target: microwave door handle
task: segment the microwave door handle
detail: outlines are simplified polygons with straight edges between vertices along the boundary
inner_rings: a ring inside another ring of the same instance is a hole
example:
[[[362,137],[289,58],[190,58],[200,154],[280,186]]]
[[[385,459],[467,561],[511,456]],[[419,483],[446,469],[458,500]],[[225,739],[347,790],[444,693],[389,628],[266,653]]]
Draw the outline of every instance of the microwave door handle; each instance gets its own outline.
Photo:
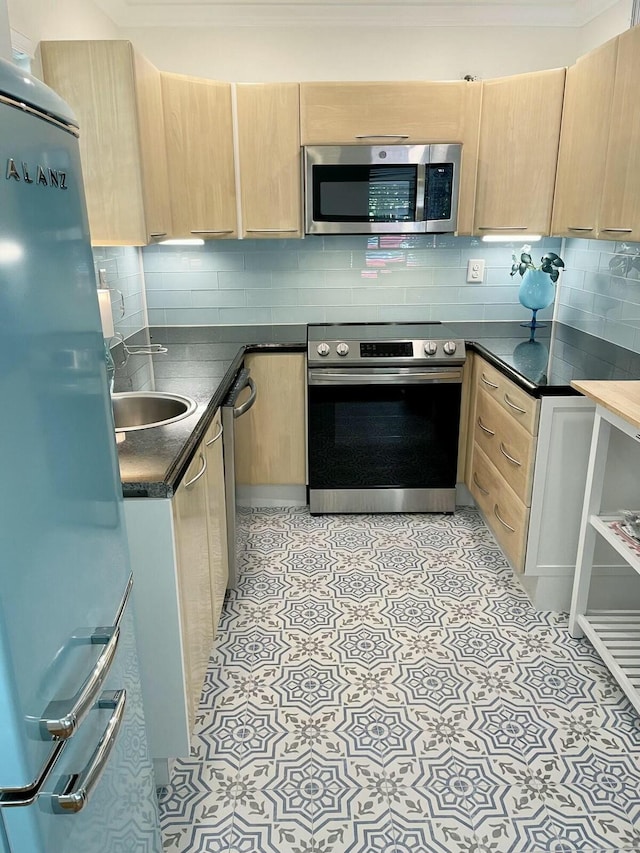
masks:
[[[417,222],[422,222],[425,218],[425,213],[424,209],[425,205],[426,175],[426,165],[422,163],[417,165],[416,199],[415,220]]]

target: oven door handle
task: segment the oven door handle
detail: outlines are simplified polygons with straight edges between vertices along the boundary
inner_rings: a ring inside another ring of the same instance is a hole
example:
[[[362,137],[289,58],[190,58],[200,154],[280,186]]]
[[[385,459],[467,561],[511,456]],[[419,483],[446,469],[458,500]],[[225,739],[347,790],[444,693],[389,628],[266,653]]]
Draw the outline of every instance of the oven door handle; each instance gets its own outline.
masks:
[[[462,383],[462,368],[450,369],[436,369],[410,373],[379,373],[353,372],[308,371],[308,385],[352,385],[393,384],[397,385],[435,383]]]

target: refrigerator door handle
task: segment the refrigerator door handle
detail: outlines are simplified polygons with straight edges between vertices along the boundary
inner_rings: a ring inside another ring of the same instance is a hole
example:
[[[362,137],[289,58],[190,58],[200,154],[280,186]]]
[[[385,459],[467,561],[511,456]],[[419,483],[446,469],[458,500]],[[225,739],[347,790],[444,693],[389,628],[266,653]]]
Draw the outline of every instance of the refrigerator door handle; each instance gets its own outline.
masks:
[[[133,583],[133,575],[130,575],[125,592],[113,625],[106,628],[97,628],[89,638],[90,643],[104,644],[104,648],[97,660],[94,667],[76,694],[69,700],[56,700],[49,703],[40,722],[40,732],[43,740],[65,740],[72,736],[97,700],[117,651],[120,635],[120,625],[130,594]]]
[[[112,750],[115,744],[124,715],[126,704],[126,690],[104,692],[98,703],[98,708],[113,708],[113,713],[89,761],[80,774],[70,777],[69,782],[63,793],[53,795],[51,799],[51,805],[54,812],[60,814],[72,814],[81,811],[87,804],[92,791],[98,782],[108,762]]]

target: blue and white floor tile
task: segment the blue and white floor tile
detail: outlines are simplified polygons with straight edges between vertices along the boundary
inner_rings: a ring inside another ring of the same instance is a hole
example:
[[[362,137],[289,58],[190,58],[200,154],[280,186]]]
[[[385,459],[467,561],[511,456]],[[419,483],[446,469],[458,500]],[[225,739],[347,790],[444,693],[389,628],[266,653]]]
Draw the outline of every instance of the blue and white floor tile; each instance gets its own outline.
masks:
[[[566,614],[535,612],[478,514],[469,508],[447,515],[312,516],[302,509],[245,510],[242,527],[244,544],[238,588],[227,596],[192,738],[192,757],[172,762],[171,783],[160,800],[163,837],[166,853],[621,853],[640,852],[640,720],[589,643],[568,636]]]

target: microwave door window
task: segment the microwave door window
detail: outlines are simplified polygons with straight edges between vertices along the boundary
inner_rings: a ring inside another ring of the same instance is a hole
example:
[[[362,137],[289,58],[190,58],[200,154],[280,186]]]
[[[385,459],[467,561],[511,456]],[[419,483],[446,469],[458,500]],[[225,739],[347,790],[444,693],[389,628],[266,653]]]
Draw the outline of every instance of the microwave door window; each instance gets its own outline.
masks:
[[[413,221],[415,217],[417,184],[417,166],[313,166],[314,206],[313,217],[315,221],[338,222],[392,222]]]

